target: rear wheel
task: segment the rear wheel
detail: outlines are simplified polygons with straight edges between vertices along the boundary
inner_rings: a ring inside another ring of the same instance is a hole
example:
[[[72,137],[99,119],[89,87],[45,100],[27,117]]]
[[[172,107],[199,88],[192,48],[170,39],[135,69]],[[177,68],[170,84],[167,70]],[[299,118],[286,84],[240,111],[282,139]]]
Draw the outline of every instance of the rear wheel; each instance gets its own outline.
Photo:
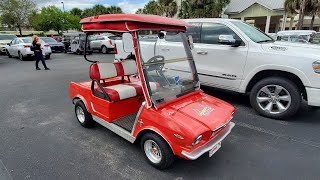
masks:
[[[108,48],[106,46],[102,46],[102,50],[101,50],[103,54],[107,54],[108,52]]]
[[[251,104],[256,111],[263,116],[275,119],[283,119],[293,115],[297,112],[300,107],[302,98],[301,94],[296,84],[289,80],[284,78],[276,77],[271,77],[262,80],[257,83],[252,89],[250,96],[250,100]]]
[[[12,57],[8,50],[6,50],[6,53],[9,58],[13,58]]]
[[[153,133],[147,133],[142,137],[141,142],[141,148],[143,149],[146,158],[150,164],[158,169],[163,169],[167,168],[172,165],[175,159],[175,157],[170,147],[167,143],[162,137],[157,134]]]
[[[21,53],[19,52],[18,51],[18,56],[21,61],[24,61],[25,59]]]
[[[81,55],[82,53],[78,48],[76,52],[78,54],[76,55]]]
[[[83,102],[81,101],[77,101],[75,105],[75,112],[78,122],[84,127],[89,128],[87,127],[92,127],[92,126],[94,122],[92,118],[92,116],[87,110]]]
[[[50,59],[51,57],[51,55],[47,55],[46,54],[45,59]]]

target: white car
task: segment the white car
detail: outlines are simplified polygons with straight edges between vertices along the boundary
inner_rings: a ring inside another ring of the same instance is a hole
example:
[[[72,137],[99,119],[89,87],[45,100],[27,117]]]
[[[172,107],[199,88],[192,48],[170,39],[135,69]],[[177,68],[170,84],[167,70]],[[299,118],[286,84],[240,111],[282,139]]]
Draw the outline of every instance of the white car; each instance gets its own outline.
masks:
[[[31,51],[32,42],[32,38],[30,37],[26,37],[22,38],[16,38],[11,41],[6,47],[6,52],[9,58],[13,57],[17,57],[22,61],[29,57],[29,58],[34,57],[34,53],[35,52]],[[43,55],[44,55],[46,59],[50,59],[50,57],[52,53],[52,51],[49,44],[47,44],[42,40],[41,39],[42,47]]]
[[[316,31],[310,30],[290,30],[288,31],[281,31],[277,33],[277,41],[284,41],[298,43],[305,43],[309,44],[309,43],[313,44],[317,44],[313,42],[313,39],[317,36],[319,36]]]
[[[0,34],[0,54],[6,53],[6,48],[7,44],[11,42],[14,38],[17,38],[17,36],[12,34]]]
[[[113,35],[109,34],[111,35],[104,35],[92,36],[90,39],[90,46],[93,50],[97,50],[101,51],[104,54],[106,54],[114,50],[114,40],[118,39],[116,38],[118,37]]]
[[[190,25],[186,34],[193,36],[193,54],[201,83],[205,85],[246,94],[250,94],[250,101],[253,108],[260,114],[264,116],[276,119],[282,119],[294,115],[299,109],[304,98],[310,106],[320,106],[320,45],[315,45],[275,41],[264,33],[252,26],[238,20],[226,19],[190,19],[186,20]],[[167,33],[164,39],[159,39],[155,42],[139,41],[142,51],[142,59],[147,62],[149,58],[161,53],[165,59],[179,59],[185,50],[175,42],[177,34]],[[117,53],[116,58],[120,60],[126,58],[129,52],[124,52],[120,41],[116,41]],[[185,67],[170,67],[177,71],[183,72]],[[156,43],[158,48],[154,49]]]

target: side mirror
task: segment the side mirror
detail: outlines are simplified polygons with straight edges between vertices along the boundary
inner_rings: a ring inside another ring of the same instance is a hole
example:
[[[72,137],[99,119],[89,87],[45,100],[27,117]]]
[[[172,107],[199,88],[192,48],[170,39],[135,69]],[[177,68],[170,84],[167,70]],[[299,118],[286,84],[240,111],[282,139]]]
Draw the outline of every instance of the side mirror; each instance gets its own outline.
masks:
[[[165,35],[166,36],[165,32],[161,32],[158,34],[158,38],[161,39],[165,39]]]
[[[229,45],[233,47],[237,47],[241,45],[242,41],[237,40],[236,41],[232,35],[220,35],[219,38],[219,43],[225,45]]]
[[[11,43],[7,43],[8,46],[11,46]]]
[[[125,33],[122,35],[122,39],[123,47],[124,51],[128,53],[134,52],[133,42],[133,38],[131,34],[129,33]]]
[[[194,49],[194,45],[193,38],[190,34],[188,37],[188,43],[191,50]]]

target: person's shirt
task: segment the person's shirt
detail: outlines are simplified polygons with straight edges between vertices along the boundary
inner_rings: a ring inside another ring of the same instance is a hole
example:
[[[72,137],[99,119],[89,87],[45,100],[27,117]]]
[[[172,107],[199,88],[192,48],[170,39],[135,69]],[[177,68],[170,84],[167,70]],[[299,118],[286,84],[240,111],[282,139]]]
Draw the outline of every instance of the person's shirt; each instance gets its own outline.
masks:
[[[35,45],[35,51],[41,52],[41,44],[38,44],[37,41],[34,41],[33,44],[34,47]]]

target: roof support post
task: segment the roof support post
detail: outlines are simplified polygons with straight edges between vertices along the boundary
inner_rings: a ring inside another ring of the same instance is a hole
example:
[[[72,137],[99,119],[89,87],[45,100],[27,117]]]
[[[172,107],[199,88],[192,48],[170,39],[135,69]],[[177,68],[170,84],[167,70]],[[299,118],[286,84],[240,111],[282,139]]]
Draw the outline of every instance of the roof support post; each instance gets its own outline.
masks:
[[[245,21],[245,17],[243,15],[241,18],[241,21],[245,22],[243,21]]]
[[[271,20],[271,16],[267,16],[266,22],[265,33],[269,33],[270,26]]]
[[[292,30],[293,29],[294,17],[291,17],[290,19],[290,23],[289,30]]]
[[[284,31],[286,27],[287,21],[287,16],[288,16],[286,12],[285,13],[283,16],[283,20],[282,29],[280,30]]]

